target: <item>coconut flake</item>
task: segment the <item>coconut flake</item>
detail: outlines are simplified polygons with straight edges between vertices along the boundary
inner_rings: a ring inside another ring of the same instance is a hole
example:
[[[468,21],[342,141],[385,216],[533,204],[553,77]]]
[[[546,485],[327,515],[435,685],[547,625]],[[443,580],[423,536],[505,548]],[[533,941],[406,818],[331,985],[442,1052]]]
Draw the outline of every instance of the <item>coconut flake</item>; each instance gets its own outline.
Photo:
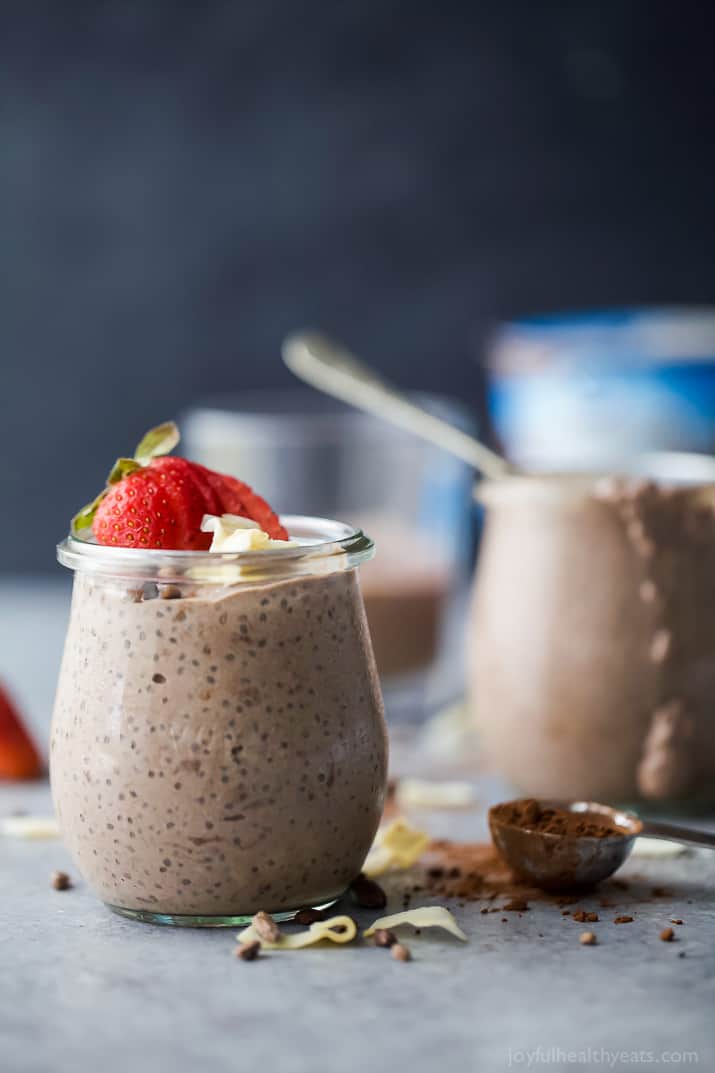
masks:
[[[409,924],[418,929],[433,927],[439,927],[451,933],[462,942],[468,942],[468,936],[462,931],[452,913],[444,906],[424,906],[386,916],[375,920],[371,926],[363,932],[364,937],[368,937],[380,929],[387,929],[391,930],[404,924]]]
[[[298,933],[288,934],[281,934],[280,938],[274,942],[267,941],[260,936],[252,924],[238,934],[237,939],[239,943],[245,943],[257,940],[261,942],[262,949],[279,950],[301,949],[318,943],[326,939],[337,944],[343,944],[351,942],[357,934],[357,927],[354,920],[345,914],[314,923],[306,930]]]
[[[60,831],[58,823],[55,817],[12,816],[4,818],[1,822],[0,831],[7,837],[30,840],[55,839],[60,837]]]

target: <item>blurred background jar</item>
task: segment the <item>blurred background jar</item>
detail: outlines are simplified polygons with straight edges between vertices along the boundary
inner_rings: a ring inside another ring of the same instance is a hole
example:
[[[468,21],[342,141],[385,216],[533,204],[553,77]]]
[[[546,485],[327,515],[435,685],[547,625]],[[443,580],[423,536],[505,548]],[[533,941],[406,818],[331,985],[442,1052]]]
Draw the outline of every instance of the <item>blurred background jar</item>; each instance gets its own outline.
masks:
[[[520,792],[545,797],[577,797],[653,806],[712,805],[715,770],[715,462],[709,454],[715,446],[715,311],[668,309],[535,317],[503,326],[495,335],[489,358],[491,415],[509,457],[532,476],[482,484],[476,493],[487,510],[467,634],[468,695],[484,762]]]
[[[365,528],[375,540],[378,554],[363,573],[362,590],[389,717],[395,723],[416,723],[462,694],[463,687],[462,632],[467,588],[474,552],[474,507],[470,496],[473,476],[468,467],[441,450],[373,418],[307,390],[297,389],[285,392],[256,392],[200,402],[181,417],[187,455],[213,468],[236,474],[260,491],[280,512],[335,517]],[[455,402],[433,396],[418,396],[428,408],[472,432],[475,424],[470,414]]]

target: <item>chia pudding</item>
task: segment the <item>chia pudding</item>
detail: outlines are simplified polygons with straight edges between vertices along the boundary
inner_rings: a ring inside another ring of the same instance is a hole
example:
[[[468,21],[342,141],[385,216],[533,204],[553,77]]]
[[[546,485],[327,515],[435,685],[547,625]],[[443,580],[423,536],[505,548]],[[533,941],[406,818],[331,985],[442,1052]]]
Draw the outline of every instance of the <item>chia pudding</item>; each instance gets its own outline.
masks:
[[[715,795],[715,484],[677,484],[629,478],[572,478],[516,478],[483,488],[482,497],[488,508],[467,641],[469,693],[484,750],[490,763],[526,795],[543,797],[711,806]]]
[[[81,541],[71,541],[77,573],[52,728],[51,770],[54,801],[63,836],[84,878],[108,905],[140,917],[191,923],[229,923],[262,909],[281,914],[334,901],[360,871],[381,816],[386,778],[387,747],[382,702],[355,566],[361,558],[339,549],[316,559],[279,552],[279,566],[262,579],[226,584],[225,577],[195,582],[175,576],[170,583],[126,579],[127,554],[145,559],[162,553],[124,552],[121,571],[111,567],[115,549],[101,548],[101,568],[83,569]],[[205,563],[210,556],[189,552],[182,555]],[[364,538],[362,558],[373,546]]]

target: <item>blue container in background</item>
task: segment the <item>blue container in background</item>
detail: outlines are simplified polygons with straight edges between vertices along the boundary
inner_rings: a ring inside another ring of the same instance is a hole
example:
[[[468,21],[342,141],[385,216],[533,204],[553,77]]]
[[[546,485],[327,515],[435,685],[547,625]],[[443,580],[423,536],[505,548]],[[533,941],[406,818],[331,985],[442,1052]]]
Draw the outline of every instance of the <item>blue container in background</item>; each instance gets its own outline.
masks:
[[[651,308],[547,315],[524,318],[501,326],[492,337],[488,352],[490,414],[507,455],[518,464],[537,469],[597,469],[617,467],[619,462],[643,451],[660,450],[711,452],[715,451],[715,308]]]

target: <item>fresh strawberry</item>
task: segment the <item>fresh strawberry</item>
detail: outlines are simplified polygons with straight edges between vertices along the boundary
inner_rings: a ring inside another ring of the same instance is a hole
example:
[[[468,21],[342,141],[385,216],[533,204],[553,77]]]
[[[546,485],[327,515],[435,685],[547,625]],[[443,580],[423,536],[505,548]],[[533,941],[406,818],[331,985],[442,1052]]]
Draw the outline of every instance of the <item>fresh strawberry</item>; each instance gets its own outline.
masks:
[[[200,531],[201,518],[207,512],[205,499],[201,489],[196,483],[191,472],[191,464],[182,459],[163,458],[151,461],[147,467],[134,471],[112,486],[97,508],[93,523],[93,530],[100,543],[128,547],[161,548],[188,550],[207,550],[210,545],[211,536]]]
[[[30,779],[39,777],[43,772],[43,764],[37,748],[25,729],[18,711],[4,689],[0,685],[0,778],[11,779]]]
[[[250,486],[231,476],[217,473],[195,463],[195,469],[201,470],[207,481],[213,488],[221,503],[221,510],[215,513],[233,514],[252,519],[273,539],[282,540],[290,539],[288,533],[268,503],[253,491]]]
[[[203,514],[236,514],[255,520],[273,539],[288,539],[288,535],[270,506],[247,485],[233,477],[220,474],[182,458],[166,457],[179,440],[178,430],[172,422],[149,431],[140,443],[133,459],[119,459],[110,473],[106,489],[73,519],[73,532],[92,528],[99,543],[123,547],[158,548],[178,550],[208,550],[212,536],[200,531]]]

